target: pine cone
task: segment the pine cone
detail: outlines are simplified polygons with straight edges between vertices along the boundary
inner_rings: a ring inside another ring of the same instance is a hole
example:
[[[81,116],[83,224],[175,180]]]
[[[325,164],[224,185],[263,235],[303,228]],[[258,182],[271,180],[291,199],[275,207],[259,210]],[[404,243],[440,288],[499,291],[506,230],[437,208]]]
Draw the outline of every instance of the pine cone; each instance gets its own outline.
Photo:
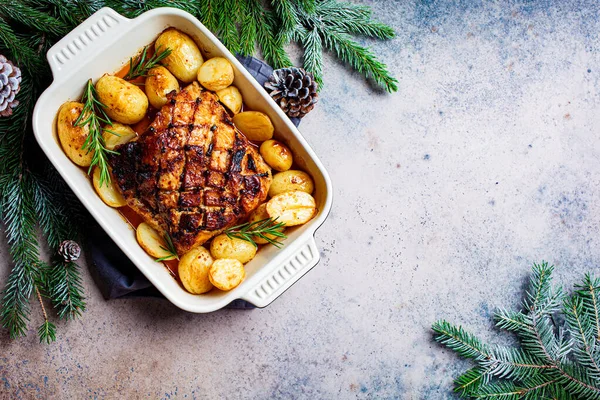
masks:
[[[318,101],[317,84],[312,74],[301,68],[292,67],[275,70],[264,85],[265,89],[286,114],[290,117],[294,117],[301,118],[314,108],[314,104]]]
[[[12,115],[13,109],[20,103],[14,98],[20,89],[21,77],[21,70],[4,56],[0,54],[0,116],[5,117]]]
[[[58,252],[60,256],[62,256],[66,262],[75,261],[80,257],[81,249],[79,245],[75,241],[71,240],[65,240],[60,244]]]

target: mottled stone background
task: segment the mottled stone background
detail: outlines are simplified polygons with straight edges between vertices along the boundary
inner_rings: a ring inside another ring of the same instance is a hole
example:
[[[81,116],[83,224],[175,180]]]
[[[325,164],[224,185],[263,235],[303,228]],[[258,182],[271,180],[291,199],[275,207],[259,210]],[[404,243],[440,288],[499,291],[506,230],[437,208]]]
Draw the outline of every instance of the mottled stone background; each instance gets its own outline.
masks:
[[[586,271],[599,272],[600,193],[599,138],[600,69],[599,8],[597,1],[463,1],[371,1],[376,16],[395,28],[399,36],[390,42],[366,41],[388,64],[399,81],[400,91],[392,96],[374,92],[359,76],[327,56],[321,103],[300,128],[329,170],[335,189],[333,212],[317,234],[323,262],[266,309],[250,311],[225,310],[208,315],[190,315],[161,300],[141,299],[105,302],[84,269],[88,309],[81,321],[58,323],[59,338],[52,346],[38,345],[34,325],[26,338],[10,342],[4,332],[0,336],[0,398],[256,398],[365,398],[450,399],[452,378],[469,365],[431,341],[430,325],[441,317],[460,323],[485,338],[504,341],[493,328],[490,316],[495,307],[517,307],[532,263],[544,259],[557,265],[556,280],[570,289]],[[1,247],[0,279],[4,280],[9,268],[6,246]]]

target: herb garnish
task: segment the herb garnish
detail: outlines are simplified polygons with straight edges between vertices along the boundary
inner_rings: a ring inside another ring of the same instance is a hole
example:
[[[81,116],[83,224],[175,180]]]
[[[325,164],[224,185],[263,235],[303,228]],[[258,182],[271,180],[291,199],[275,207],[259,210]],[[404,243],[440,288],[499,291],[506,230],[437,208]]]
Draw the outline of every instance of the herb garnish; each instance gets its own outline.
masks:
[[[282,232],[282,228],[286,225],[283,223],[276,223],[276,219],[271,218],[267,218],[262,220],[253,222],[249,222],[229,228],[224,233],[230,238],[236,238],[250,242],[257,248],[257,243],[254,241],[253,236],[259,237],[280,249],[283,245],[278,239],[285,239],[288,237]]]
[[[175,259],[179,260],[179,256],[178,255],[175,247],[172,240],[168,234],[164,234],[164,240],[167,247],[167,248],[160,246],[163,250],[169,253],[169,255],[162,257],[158,258],[154,261],[159,262]]]
[[[149,46],[145,46],[140,55],[136,57],[135,62],[133,56],[129,62],[129,70],[127,74],[124,78],[126,80],[132,80],[139,77],[143,77],[147,76],[149,70],[154,67],[158,65],[160,61],[169,56],[172,50],[169,47],[161,51],[161,46],[157,47],[155,52],[151,57],[147,59],[147,51]]]
[[[104,105],[98,99],[97,92],[91,79],[88,79],[81,101],[84,105],[81,113],[74,123],[75,127],[83,127],[87,125],[89,129],[89,133],[81,149],[88,153],[93,152],[92,159],[88,171],[88,175],[92,173],[93,167],[97,165],[100,171],[100,186],[111,181],[107,160],[108,153],[117,154],[117,152],[107,149],[104,142],[102,124],[112,126],[112,122],[105,112]]]

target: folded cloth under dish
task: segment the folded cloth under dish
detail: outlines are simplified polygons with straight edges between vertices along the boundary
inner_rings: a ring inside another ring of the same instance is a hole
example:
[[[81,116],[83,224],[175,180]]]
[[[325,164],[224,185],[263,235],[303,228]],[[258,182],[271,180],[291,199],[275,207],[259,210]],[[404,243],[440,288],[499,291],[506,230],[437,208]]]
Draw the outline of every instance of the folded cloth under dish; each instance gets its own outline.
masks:
[[[105,299],[111,299],[129,297],[163,297],[160,293],[145,277],[95,221],[86,230],[86,244],[85,248],[87,256],[88,266],[93,278]],[[246,57],[238,55],[237,58],[244,67],[251,73],[261,86],[269,77],[273,70],[270,66],[262,61],[252,57]],[[254,306],[242,300],[236,300],[228,305],[227,308],[246,309],[254,308]],[[299,118],[291,118],[292,122],[297,126],[301,123]]]

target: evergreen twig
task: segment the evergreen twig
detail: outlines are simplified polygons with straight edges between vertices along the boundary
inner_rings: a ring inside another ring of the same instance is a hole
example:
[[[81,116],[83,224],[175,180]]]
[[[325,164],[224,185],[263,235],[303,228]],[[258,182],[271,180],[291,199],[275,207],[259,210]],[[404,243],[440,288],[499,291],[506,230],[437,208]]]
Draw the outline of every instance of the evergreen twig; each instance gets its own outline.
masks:
[[[497,311],[495,318],[497,327],[514,332],[520,340],[521,346],[517,349],[501,346],[487,346],[470,333],[443,320],[434,324],[435,339],[463,357],[473,359],[477,366],[469,370],[455,380],[455,390],[464,397],[480,399],[600,399],[600,380],[598,376],[598,351],[594,316],[596,312],[594,300],[598,281],[586,276],[585,281],[571,297],[566,297],[560,289],[554,289],[551,284],[552,266],[543,263],[534,265],[529,289],[526,295],[523,312]],[[564,326],[555,326],[553,315],[560,311],[561,304],[565,319]]]

